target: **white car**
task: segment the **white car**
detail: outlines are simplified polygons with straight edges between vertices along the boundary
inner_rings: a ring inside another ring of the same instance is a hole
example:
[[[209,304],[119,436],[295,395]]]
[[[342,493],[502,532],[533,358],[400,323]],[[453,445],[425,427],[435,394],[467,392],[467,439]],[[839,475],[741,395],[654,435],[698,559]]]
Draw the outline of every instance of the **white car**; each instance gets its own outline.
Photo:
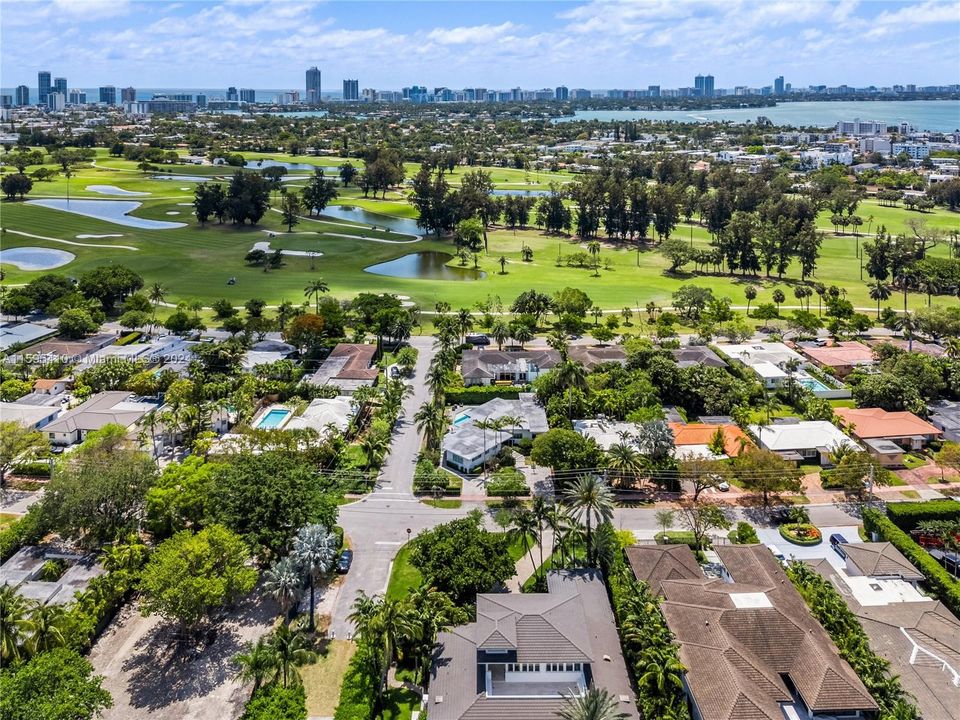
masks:
[[[726,492],[730,490],[730,483],[726,481],[722,481],[717,485],[717,489],[722,492]]]

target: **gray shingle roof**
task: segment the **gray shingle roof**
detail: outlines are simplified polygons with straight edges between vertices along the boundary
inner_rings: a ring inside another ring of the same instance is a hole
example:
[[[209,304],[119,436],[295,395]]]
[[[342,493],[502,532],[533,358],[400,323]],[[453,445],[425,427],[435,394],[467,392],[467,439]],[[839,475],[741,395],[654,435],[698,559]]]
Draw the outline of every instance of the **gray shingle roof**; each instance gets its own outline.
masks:
[[[851,543],[849,548],[845,548],[847,560],[860,570],[865,576],[878,577],[884,577],[895,576],[909,582],[920,582],[925,578],[890,542],[872,542],[870,543]]]

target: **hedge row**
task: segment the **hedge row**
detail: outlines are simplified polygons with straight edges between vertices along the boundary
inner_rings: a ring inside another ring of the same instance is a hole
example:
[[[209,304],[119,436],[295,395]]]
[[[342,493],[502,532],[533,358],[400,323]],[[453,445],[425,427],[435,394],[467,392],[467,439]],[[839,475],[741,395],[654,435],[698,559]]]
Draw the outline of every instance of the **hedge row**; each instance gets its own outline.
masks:
[[[897,527],[908,533],[917,527],[921,522],[933,520],[956,521],[960,522],[960,502],[949,499],[920,502],[912,502],[892,503],[887,506],[887,516]]]
[[[513,497],[526,496],[530,494],[530,490],[526,483],[523,475],[519,470],[512,469],[498,471],[488,483],[486,490],[486,494],[491,497]]]
[[[280,683],[275,682],[263,686],[256,691],[246,705],[241,720],[307,720],[307,712],[305,692],[302,685],[297,684],[284,687]]]
[[[373,714],[374,690],[369,674],[365,670],[363,666],[367,659],[366,655],[369,651],[364,644],[359,643],[357,650],[351,659],[344,676],[340,697],[334,715],[334,720],[370,720]]]
[[[931,556],[904,531],[895,525],[893,521],[875,509],[866,509],[863,514],[864,528],[867,533],[876,533],[881,539],[891,543],[924,575],[928,588],[956,615],[960,616],[960,584]]]
[[[37,542],[43,535],[43,531],[40,526],[37,514],[29,512],[20,519],[14,522],[0,533],[0,563],[5,561],[25,545]]]
[[[468,387],[449,387],[445,389],[445,400],[447,405],[475,405],[482,404],[492,399],[498,398],[509,399],[517,399],[520,393],[529,391],[529,386],[485,386],[481,385]]]

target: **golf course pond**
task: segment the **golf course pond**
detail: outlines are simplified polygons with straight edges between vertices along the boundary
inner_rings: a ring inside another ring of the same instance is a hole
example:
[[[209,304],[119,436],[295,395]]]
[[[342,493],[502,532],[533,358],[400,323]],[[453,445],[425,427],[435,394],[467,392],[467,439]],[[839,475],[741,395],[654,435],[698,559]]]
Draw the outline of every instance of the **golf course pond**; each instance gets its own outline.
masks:
[[[74,260],[76,256],[72,253],[63,250],[35,247],[19,247],[0,250],[0,263],[8,263],[14,265],[22,270],[33,271],[53,269],[67,264]]]
[[[365,267],[364,272],[383,276],[407,279],[446,280],[474,280],[486,278],[486,273],[471,267],[450,266],[446,264],[454,257],[449,253],[427,251],[408,254],[393,260]]]
[[[88,191],[104,195],[123,196],[147,196],[151,194],[148,192],[142,192],[126,190],[113,185],[89,185],[84,188]]]
[[[115,200],[43,199],[41,200],[29,200],[26,204],[67,212],[116,224],[148,230],[169,230],[185,227],[185,223],[152,220],[134,217],[128,214],[141,206],[141,202]]]
[[[423,233],[414,219],[394,217],[368,211],[362,208],[346,205],[329,205],[322,212],[323,216],[369,226],[374,226],[378,229],[389,229],[390,231],[418,237]]]

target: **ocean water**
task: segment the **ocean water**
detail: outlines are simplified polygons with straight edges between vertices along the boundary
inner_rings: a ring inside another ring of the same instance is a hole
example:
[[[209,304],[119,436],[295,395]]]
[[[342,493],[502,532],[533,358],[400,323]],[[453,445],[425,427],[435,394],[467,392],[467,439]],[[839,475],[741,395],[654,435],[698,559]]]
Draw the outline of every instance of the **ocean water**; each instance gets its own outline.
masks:
[[[765,116],[775,124],[797,127],[833,127],[838,121],[856,119],[877,121],[892,125],[905,122],[921,130],[948,132],[960,130],[960,101],[954,100],[912,101],[837,101],[780,103],[773,107],[699,110],[618,110],[576,111],[574,116],[555,119],[557,123],[574,120],[594,120],[605,121],[646,119],[690,122],[727,121],[738,122],[755,122],[759,116]]]

